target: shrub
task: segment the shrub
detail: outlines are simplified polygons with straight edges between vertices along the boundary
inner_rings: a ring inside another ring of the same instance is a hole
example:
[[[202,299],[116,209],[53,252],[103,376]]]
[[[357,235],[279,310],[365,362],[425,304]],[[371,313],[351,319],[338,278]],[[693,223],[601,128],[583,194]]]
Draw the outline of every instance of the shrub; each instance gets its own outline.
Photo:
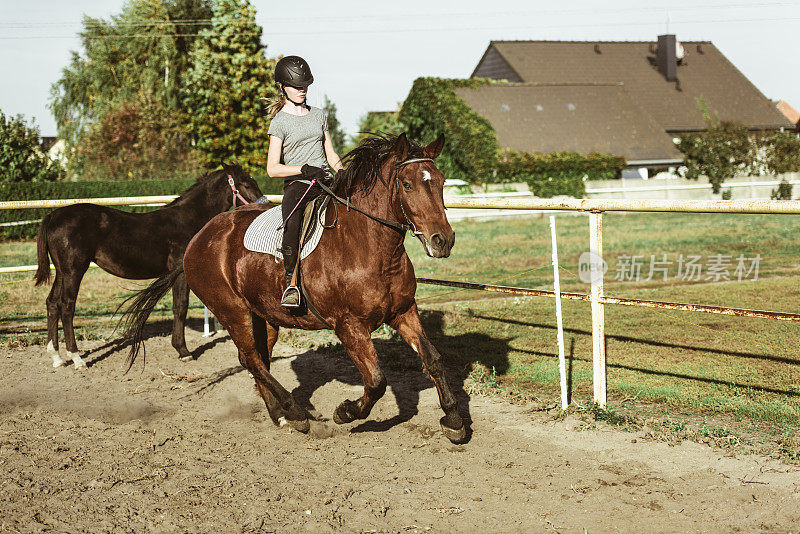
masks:
[[[686,134],[679,140],[678,149],[685,154],[686,178],[697,180],[701,175],[707,176],[714,193],[719,193],[723,182],[739,173],[750,174],[755,166],[757,159],[756,146],[752,141],[746,126],[740,123],[728,121],[713,123],[709,122],[709,127],[705,132]]]
[[[398,118],[406,127],[411,138],[423,142],[430,142],[440,134],[445,134],[445,146],[437,161],[437,165],[447,177],[461,179],[478,185],[497,181],[495,172],[498,146],[495,131],[489,122],[470,108],[455,92],[454,88],[476,88],[498,82],[486,79],[461,79],[417,78],[408,96],[401,107]]]
[[[0,110],[0,171],[0,182],[36,182],[56,180],[60,177],[61,171],[60,167],[49,158],[41,149],[39,142],[39,130],[34,126],[29,126],[20,114],[15,117],[6,117]]]
[[[559,195],[567,195],[580,198],[585,194],[584,180],[601,180],[617,178],[625,165],[625,158],[611,155],[593,152],[586,156],[572,152],[555,152],[547,154],[510,151],[501,151],[498,160],[498,173],[502,181],[525,181],[534,195],[543,199]]]
[[[781,181],[776,189],[772,190],[770,197],[773,200],[791,200],[793,187],[791,183],[784,178]]]
[[[760,155],[767,172],[774,174],[780,174],[800,171],[800,139],[797,134],[786,132],[770,132],[757,137],[756,142],[759,148]]]

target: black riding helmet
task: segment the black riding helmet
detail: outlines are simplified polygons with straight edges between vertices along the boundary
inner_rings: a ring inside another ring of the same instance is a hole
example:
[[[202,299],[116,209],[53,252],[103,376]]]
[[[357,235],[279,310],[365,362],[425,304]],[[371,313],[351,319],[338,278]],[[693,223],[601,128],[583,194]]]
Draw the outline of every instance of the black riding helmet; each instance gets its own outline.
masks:
[[[307,62],[301,57],[292,55],[283,57],[276,63],[274,76],[276,83],[278,83],[298,88],[307,88],[314,80],[311,70]]]

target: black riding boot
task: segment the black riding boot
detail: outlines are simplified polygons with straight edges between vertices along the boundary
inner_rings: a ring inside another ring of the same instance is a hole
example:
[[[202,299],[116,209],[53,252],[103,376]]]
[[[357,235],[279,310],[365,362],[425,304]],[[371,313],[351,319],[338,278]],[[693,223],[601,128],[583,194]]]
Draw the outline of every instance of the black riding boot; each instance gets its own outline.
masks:
[[[297,251],[289,246],[283,246],[281,250],[283,257],[285,271],[286,283],[287,289],[282,293],[281,305],[287,307],[300,307],[299,277],[299,269],[298,276],[297,285],[292,285],[293,272],[297,262]]]

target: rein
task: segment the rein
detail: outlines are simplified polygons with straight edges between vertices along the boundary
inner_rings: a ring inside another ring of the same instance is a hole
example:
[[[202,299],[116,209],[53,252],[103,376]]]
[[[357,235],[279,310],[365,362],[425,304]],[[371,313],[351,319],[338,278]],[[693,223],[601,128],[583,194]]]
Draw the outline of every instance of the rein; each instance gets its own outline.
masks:
[[[415,226],[406,213],[402,203],[402,199],[399,200],[401,211],[405,219],[407,224],[388,220],[375,216],[363,211],[350,203],[349,199],[340,197],[326,185],[319,181],[315,183],[326,193],[340,203],[347,207],[348,210],[352,209],[379,223],[392,228],[403,234],[407,231],[411,232],[415,236],[424,233],[417,231]],[[393,180],[395,181],[399,199],[400,193],[400,189],[398,177],[399,169],[404,166],[412,163],[425,162],[433,162],[434,160],[430,158],[413,158],[394,164],[395,170]],[[314,183],[303,180],[297,180],[306,183]]]
[[[243,205],[249,204],[241,195],[238,189],[236,188],[234,180],[230,174],[228,174],[228,183],[232,191],[232,203],[234,208],[236,207],[237,197],[241,201]]]

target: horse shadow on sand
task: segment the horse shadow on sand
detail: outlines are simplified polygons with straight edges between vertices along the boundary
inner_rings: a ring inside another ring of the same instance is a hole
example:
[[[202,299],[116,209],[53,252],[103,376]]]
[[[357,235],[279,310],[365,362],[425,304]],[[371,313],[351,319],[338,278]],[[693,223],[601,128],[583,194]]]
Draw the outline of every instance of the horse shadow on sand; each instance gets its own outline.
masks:
[[[445,333],[447,324],[447,313],[439,311],[421,311],[422,323],[429,338],[442,356],[449,385],[458,400],[459,410],[470,435],[471,419],[469,406],[470,396],[463,385],[474,363],[479,363],[501,375],[507,372],[509,365],[510,340],[497,338],[481,333],[466,333],[455,335]],[[421,392],[435,387],[428,374],[424,371],[419,356],[394,332],[390,339],[373,339],[381,367],[387,380],[387,392],[394,394],[399,412],[390,418],[383,420],[370,419],[352,428],[350,432],[381,432],[408,421],[418,414],[418,407]],[[311,400],[315,391],[334,380],[354,387],[363,385],[363,378],[341,343],[335,342],[300,355],[292,360],[291,365],[299,384],[292,392],[294,399],[312,413],[317,412]]]
[[[100,346],[84,351],[82,356],[89,368],[115,354],[122,356],[126,355],[129,347],[129,341],[123,338],[121,333],[118,329],[115,334],[115,339],[110,340]],[[145,328],[144,340],[171,335],[173,323],[172,319],[160,319],[147,322]],[[218,331],[214,337],[195,348],[192,352],[195,360],[217,345],[230,340],[229,335],[223,331]],[[186,329],[200,332],[204,331],[203,318],[186,318]],[[177,351],[175,355],[177,359]]]

